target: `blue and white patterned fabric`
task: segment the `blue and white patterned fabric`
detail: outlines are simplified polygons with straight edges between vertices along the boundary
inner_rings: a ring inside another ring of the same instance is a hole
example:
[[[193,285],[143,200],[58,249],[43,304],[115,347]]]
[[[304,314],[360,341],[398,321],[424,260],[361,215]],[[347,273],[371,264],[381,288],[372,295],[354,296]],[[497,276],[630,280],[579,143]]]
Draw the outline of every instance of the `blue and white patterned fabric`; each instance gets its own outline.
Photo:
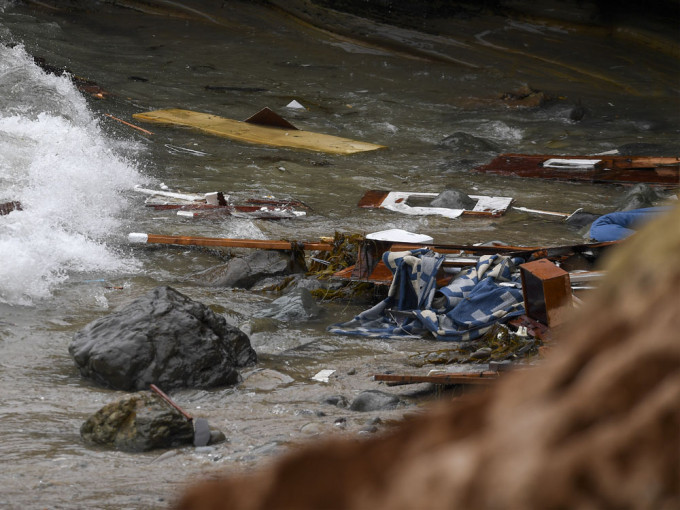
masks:
[[[438,340],[451,341],[463,341],[472,340],[482,335],[496,323],[523,314],[524,310],[520,279],[516,266],[525,260],[499,255],[482,256],[476,266],[462,272],[446,287],[436,289],[436,275],[444,260],[443,256],[426,249],[404,252],[385,252],[383,260],[394,276],[386,299],[358,315],[351,321],[330,326],[328,330],[333,333],[374,337],[433,336]]]

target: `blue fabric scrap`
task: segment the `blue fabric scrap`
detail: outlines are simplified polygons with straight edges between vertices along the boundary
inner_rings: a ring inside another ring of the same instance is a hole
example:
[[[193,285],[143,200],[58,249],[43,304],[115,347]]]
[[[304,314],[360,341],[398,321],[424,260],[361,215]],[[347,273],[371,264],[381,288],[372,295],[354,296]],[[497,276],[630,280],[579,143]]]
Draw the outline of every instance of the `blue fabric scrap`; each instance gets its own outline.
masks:
[[[332,325],[327,330],[333,333],[381,338],[432,335],[436,340],[451,341],[466,341],[476,339],[488,331],[494,324],[524,314],[524,309],[521,282],[517,266],[525,261],[521,258],[498,255],[482,256],[475,267],[462,271],[448,286],[436,289],[436,276],[444,260],[444,256],[425,249],[403,252],[386,252],[382,259],[393,274],[393,279],[386,299],[358,315],[352,321]]]

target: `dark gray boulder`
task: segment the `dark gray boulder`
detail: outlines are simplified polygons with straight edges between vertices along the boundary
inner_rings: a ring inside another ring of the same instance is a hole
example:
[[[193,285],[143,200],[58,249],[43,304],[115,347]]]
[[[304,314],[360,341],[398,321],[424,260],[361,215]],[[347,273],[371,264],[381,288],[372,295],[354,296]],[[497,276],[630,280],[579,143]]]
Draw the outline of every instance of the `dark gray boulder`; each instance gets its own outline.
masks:
[[[255,364],[258,358],[246,334],[227,323],[223,317],[216,314],[206,306],[189,298],[170,287],[162,285],[110,315],[94,321],[76,333],[69,347],[69,351],[83,376],[107,387],[130,391],[148,389],[152,383],[169,390],[182,387],[205,388],[237,384],[240,378],[238,368]]]
[[[138,452],[193,444],[194,432],[192,422],[151,392],[138,392],[123,397],[104,406],[85,421],[80,430],[81,436],[86,444],[103,446],[129,452]]]
[[[456,209],[465,209],[469,210],[474,208],[477,202],[477,201],[471,198],[466,194],[460,191],[452,189],[447,189],[442,192],[430,202],[430,207],[438,207]]]
[[[351,403],[349,409],[353,411],[367,412],[394,409],[400,404],[400,398],[394,395],[376,390],[366,390],[359,394]]]

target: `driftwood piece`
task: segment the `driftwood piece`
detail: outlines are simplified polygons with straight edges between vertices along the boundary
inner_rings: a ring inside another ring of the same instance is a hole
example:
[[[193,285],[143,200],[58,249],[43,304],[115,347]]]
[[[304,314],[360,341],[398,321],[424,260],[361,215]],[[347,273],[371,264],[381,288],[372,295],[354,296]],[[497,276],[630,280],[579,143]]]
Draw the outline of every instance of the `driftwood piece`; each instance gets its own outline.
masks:
[[[6,215],[16,210],[22,210],[21,202],[16,201],[12,201],[4,203],[0,203],[0,215]]]
[[[680,508],[680,341],[680,306],[676,289],[680,288],[680,267],[676,262],[680,247],[680,206],[609,252],[608,275],[561,331],[557,344],[543,364],[525,371],[508,374],[487,389],[437,406],[424,415],[408,420],[387,436],[365,440],[333,440],[295,450],[271,465],[250,474],[204,482],[190,487],[175,507],[182,510],[291,508],[363,509],[540,508]]]

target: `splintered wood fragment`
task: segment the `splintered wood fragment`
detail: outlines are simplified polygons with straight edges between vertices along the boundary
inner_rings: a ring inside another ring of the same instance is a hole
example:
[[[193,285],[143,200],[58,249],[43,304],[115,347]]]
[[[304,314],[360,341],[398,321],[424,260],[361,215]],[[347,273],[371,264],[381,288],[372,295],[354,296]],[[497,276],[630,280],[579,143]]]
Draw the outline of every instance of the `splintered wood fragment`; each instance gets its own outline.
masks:
[[[4,203],[0,203],[0,215],[6,215],[16,210],[20,211],[22,208],[20,201],[11,201]]]
[[[172,399],[155,385],[151,384],[150,386],[151,390],[164,400],[168,404],[182,414],[187,420],[192,421],[193,417],[172,400]]]
[[[119,122],[139,131],[149,135],[153,135],[153,132],[147,130],[135,125],[118,118],[110,114],[106,114],[104,115],[108,117]]]

